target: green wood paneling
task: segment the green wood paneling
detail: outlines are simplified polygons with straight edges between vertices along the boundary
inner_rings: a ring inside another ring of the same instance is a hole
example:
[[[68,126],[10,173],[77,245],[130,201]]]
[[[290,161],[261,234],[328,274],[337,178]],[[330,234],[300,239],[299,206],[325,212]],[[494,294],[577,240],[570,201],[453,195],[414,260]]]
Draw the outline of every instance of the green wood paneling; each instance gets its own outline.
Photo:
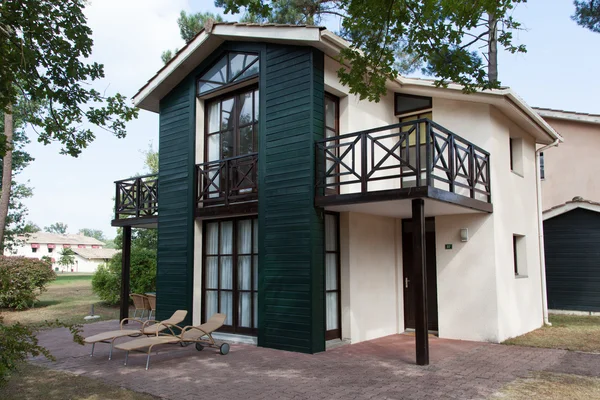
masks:
[[[324,253],[323,244],[324,230],[322,213],[314,207],[314,140],[323,137],[323,98],[324,92],[323,53],[311,48],[274,45],[268,44],[262,63],[260,88],[261,94],[259,213],[259,329],[258,342],[260,346],[310,353],[325,351],[324,322]]]
[[[193,218],[194,204],[194,170],[195,126],[194,120],[195,108],[194,83],[193,79],[185,79],[182,83],[164,98],[160,102],[159,144],[160,154],[159,162],[158,213],[157,297],[157,319],[167,319],[173,312],[180,309],[189,311],[185,324],[191,323],[193,290],[193,244],[194,222]]]

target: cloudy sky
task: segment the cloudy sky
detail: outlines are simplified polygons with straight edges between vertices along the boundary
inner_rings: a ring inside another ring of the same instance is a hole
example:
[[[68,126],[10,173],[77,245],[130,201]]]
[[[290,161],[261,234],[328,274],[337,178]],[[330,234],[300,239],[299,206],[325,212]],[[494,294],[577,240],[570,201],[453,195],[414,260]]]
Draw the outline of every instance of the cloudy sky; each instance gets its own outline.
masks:
[[[83,228],[102,229],[108,237],[114,237],[116,230],[111,227],[114,191],[114,181],[144,171],[142,151],[158,143],[158,115],[142,110],[138,119],[127,126],[128,134],[125,139],[118,139],[103,131],[98,131],[96,140],[77,158],[59,155],[59,145],[44,146],[37,143],[32,132],[32,142],[27,149],[36,159],[16,180],[27,183],[34,188],[34,197],[25,202],[29,209],[29,219],[41,227],[59,221],[67,224],[72,234]],[[513,15],[527,30],[516,34],[516,41],[527,45],[528,53],[521,55],[500,54],[499,71],[502,84],[510,86],[531,105],[536,106],[600,114],[598,67],[600,63],[600,35],[579,27],[570,19],[573,9],[571,0],[529,0],[526,4],[520,5]],[[183,45],[176,22],[180,10],[193,11],[216,11],[212,0],[198,1],[174,0],[91,0],[86,12],[94,41],[93,60],[105,64],[106,79],[96,87],[111,93],[119,92],[130,98],[161,66],[160,54],[166,49],[174,49]],[[236,20],[227,15],[226,20]]]

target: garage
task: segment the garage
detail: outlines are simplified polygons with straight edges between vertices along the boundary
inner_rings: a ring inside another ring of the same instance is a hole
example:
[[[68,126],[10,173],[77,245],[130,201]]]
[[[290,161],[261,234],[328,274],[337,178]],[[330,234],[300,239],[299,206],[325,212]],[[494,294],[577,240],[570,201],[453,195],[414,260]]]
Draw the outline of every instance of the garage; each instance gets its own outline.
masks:
[[[591,311],[600,312],[600,204],[586,201],[574,201],[544,212],[544,231],[548,308],[552,310]]]

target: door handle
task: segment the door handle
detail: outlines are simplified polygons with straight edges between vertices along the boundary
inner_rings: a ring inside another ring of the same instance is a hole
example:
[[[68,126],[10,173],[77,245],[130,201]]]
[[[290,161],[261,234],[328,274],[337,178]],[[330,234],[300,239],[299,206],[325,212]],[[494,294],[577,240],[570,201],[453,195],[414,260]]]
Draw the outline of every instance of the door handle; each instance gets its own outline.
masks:
[[[406,276],[405,278],[405,288],[408,288],[408,285],[410,281]]]

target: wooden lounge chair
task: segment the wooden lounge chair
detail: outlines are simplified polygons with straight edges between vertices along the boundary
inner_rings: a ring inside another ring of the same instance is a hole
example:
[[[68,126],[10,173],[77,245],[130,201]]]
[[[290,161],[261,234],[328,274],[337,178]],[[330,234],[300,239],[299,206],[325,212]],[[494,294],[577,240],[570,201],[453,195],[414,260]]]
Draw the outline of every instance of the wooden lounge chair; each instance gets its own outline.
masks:
[[[149,320],[144,321],[133,318],[126,318],[121,321],[119,330],[115,330],[101,333],[83,339],[85,343],[92,344],[92,348],[90,356],[93,356],[96,343],[107,343],[111,345],[109,356],[109,361],[112,357],[112,353],[114,341],[119,338],[128,336],[132,337],[144,335],[155,336],[161,332],[168,329],[174,334],[172,327],[175,327],[181,330],[181,328],[177,325],[183,322],[188,312],[184,310],[177,310],[169,319],[161,321]],[[134,321],[142,324],[141,329],[123,329],[123,326],[126,321]]]
[[[206,323],[196,326],[187,326],[183,328],[181,334],[177,335],[157,335],[145,338],[141,338],[126,342],[117,344],[115,348],[126,351],[125,364],[127,366],[129,351],[135,351],[147,354],[146,369],[148,371],[151,352],[154,346],[165,344],[179,344],[183,347],[193,343],[195,344],[196,350],[201,351],[206,346],[218,348],[222,355],[228,354],[230,347],[228,343],[223,343],[218,346],[212,336],[213,332],[222,327],[227,315],[216,313]]]
[[[150,312],[151,310],[149,302],[147,296],[139,294],[130,294],[131,299],[132,298],[134,305],[135,310],[134,311],[134,318],[138,317],[137,316],[137,312],[141,310],[141,314],[140,318],[143,318],[146,311],[148,311],[148,320],[150,317]]]

